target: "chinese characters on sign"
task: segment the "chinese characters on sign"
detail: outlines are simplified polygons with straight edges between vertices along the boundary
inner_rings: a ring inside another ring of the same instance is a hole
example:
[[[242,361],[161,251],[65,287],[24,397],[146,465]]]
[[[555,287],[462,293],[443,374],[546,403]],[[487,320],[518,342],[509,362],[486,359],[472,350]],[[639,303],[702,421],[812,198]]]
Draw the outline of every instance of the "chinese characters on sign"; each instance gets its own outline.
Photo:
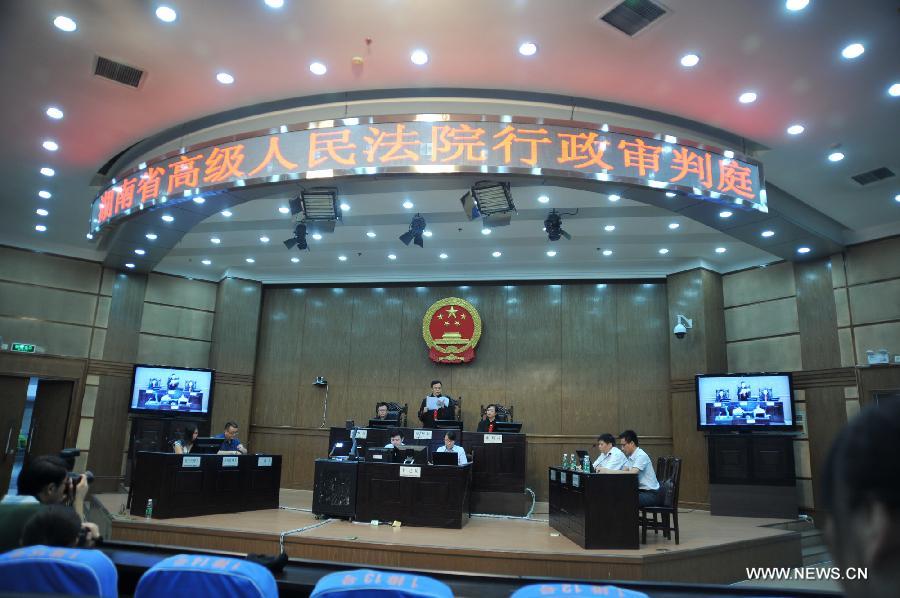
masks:
[[[735,202],[749,208],[766,211],[761,170],[757,163],[710,150],[644,136],[573,126],[525,124],[476,120],[421,122],[410,116],[410,121],[344,125],[269,134],[192,149],[180,155],[150,162],[147,166],[116,181],[93,201],[91,229],[99,230],[107,223],[134,211],[212,191],[253,183],[278,182],[283,175],[294,179],[331,177],[336,173],[369,175],[381,168],[450,168],[464,172],[508,172],[515,168],[526,173],[622,182],[659,189],[681,188],[694,196]]]

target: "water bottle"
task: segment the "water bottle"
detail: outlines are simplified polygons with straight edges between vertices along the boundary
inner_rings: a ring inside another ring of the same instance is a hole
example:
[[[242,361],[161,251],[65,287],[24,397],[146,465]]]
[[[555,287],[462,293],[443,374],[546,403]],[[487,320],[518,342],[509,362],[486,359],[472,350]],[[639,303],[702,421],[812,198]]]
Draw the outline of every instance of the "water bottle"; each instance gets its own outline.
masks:
[[[584,456],[583,461],[583,471],[589,474],[591,470],[590,465],[589,458],[588,456]]]
[[[563,455],[561,468],[564,469],[568,469],[568,454],[564,453]]]
[[[151,519],[152,517],[153,505],[153,501],[152,499],[148,499],[145,511],[145,518],[147,519]]]

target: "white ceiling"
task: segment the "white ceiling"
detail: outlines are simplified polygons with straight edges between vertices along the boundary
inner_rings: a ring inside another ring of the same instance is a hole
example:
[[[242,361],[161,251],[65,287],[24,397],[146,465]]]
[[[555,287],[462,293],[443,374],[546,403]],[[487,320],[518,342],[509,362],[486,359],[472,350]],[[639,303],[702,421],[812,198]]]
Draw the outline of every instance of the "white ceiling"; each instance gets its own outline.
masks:
[[[107,161],[137,142],[185,122],[258,103],[332,92],[385,89],[466,87],[554,93],[617,102],[711,125],[771,149],[758,155],[768,180],[846,227],[848,242],[900,232],[900,184],[896,177],[861,189],[849,176],[884,165],[900,173],[900,100],[885,93],[889,85],[900,80],[900,14],[897,1],[813,0],[805,11],[789,13],[781,1],[669,0],[670,13],[632,39],[597,20],[615,1],[391,0],[286,0],[283,9],[269,9],[262,0],[172,1],[179,20],[168,25],[153,17],[154,2],[117,0],[4,2],[0,8],[0,121],[7,136],[0,146],[1,206],[0,243],[100,260],[105,256],[85,240],[94,175]],[[406,192],[432,224],[424,250],[397,242],[410,217],[394,189],[355,186],[344,198],[352,205],[343,225],[304,254],[288,253],[280,243],[290,232],[290,218],[276,212],[285,198],[264,198],[236,207],[232,219],[215,216],[194,227],[158,266],[156,270],[214,279],[226,273],[273,281],[312,280],[398,280],[555,277],[658,276],[697,264],[725,271],[773,260],[774,256],[703,225],[627,199],[612,205],[602,195],[569,189],[528,186],[513,188],[519,213],[511,226],[484,238],[463,216],[457,201],[466,185],[430,189],[410,180]],[[93,61],[98,54],[147,70],[144,83],[137,91],[93,76]],[[548,208],[583,211],[563,223],[576,239],[553,244],[558,256],[547,258],[548,243],[539,227]],[[857,61],[842,60],[839,50],[852,41],[864,42],[867,51]],[[51,25],[59,13],[77,20],[78,31],[65,34]],[[408,55],[416,47],[426,48],[432,60],[424,67],[413,66]],[[690,50],[701,55],[699,66],[685,70],[677,60]],[[538,43],[538,54],[525,58],[515,50],[526,39]],[[306,69],[314,59],[326,63],[330,72],[318,78]],[[749,89],[760,94],[755,104],[739,105],[736,96]],[[48,105],[59,105],[67,115],[55,122],[43,115]],[[837,143],[848,158],[834,165],[825,157]],[[223,69],[236,77],[235,85],[220,86],[214,75]],[[791,138],[784,129],[797,121],[807,126],[804,135]],[[61,150],[51,154],[40,147],[44,138],[57,140]],[[37,171],[49,165],[58,173],[48,180]],[[616,252],[607,260],[596,254],[608,245]],[[38,199],[39,188],[53,192],[52,200]],[[214,232],[223,240],[216,248],[207,241]],[[535,201],[542,192],[552,197],[549,205]],[[356,54],[365,58],[361,68],[350,64]],[[601,229],[607,221],[618,226],[613,234]],[[51,212],[45,219],[34,214],[39,206]],[[34,232],[39,221],[47,225],[47,233]],[[496,247],[505,254],[497,260],[489,255]],[[391,250],[399,256],[395,263],[384,258]],[[682,225],[676,232],[666,228],[674,220]],[[290,255],[301,255],[301,264],[290,264]],[[656,252],[664,245],[672,251],[664,257]]]

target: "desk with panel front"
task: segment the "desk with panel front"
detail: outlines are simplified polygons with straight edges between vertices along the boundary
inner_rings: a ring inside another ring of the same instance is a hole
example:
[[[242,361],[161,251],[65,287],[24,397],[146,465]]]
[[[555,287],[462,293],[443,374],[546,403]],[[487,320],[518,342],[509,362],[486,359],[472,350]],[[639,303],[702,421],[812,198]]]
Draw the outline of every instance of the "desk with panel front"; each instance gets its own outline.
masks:
[[[153,500],[153,518],[185,517],[278,508],[282,455],[186,455],[140,451],[136,455],[129,498],[131,515],[143,516],[149,499]]]
[[[588,549],[639,549],[638,504],[638,483],[636,474],[605,474],[587,473],[555,467],[549,467],[549,502],[550,526],[583,548]]]

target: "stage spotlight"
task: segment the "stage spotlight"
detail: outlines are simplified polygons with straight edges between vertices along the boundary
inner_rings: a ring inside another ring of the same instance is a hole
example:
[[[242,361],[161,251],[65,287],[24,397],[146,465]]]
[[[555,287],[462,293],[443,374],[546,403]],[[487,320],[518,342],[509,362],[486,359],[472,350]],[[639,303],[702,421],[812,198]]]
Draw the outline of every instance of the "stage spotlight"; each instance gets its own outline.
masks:
[[[489,181],[478,181],[460,200],[468,219],[473,220],[478,217],[482,217],[484,224],[490,228],[509,225],[513,214],[516,210],[510,191],[510,184],[506,182],[497,183]]]
[[[423,233],[426,227],[426,220],[418,212],[413,218],[410,224],[409,229],[406,233],[402,234],[399,238],[407,247],[411,241],[420,247],[423,247]]]
[[[571,235],[561,228],[562,221],[560,215],[555,210],[551,210],[544,222],[544,226],[547,234],[550,241],[557,241],[562,237],[571,240]]]
[[[300,250],[307,250],[308,246],[306,238],[307,233],[307,229],[305,224],[301,222],[296,224],[293,237],[288,239],[283,242],[287,249],[291,249],[296,246]]]

